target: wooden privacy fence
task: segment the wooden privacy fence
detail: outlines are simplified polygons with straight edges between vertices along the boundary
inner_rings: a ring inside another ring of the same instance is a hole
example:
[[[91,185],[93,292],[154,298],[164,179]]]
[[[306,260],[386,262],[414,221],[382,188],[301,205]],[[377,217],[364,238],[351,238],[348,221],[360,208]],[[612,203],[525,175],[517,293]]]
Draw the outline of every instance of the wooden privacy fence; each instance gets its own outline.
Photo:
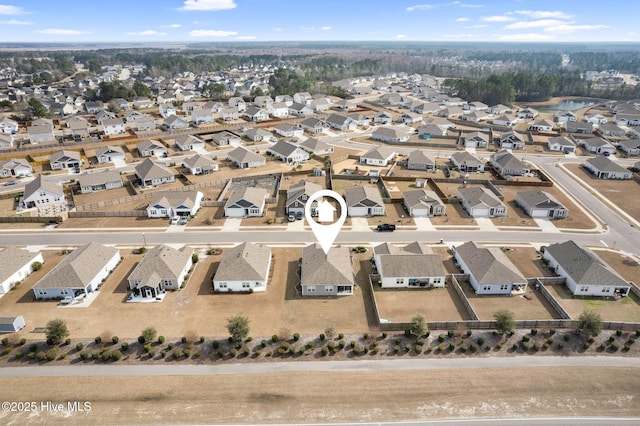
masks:
[[[496,321],[449,321],[445,322],[426,322],[430,330],[455,330],[460,327],[467,329],[482,330],[494,330],[496,326]],[[574,329],[578,321],[557,319],[559,320],[518,320],[515,325],[515,329],[544,328]],[[603,330],[612,330],[633,331],[640,330],[640,323],[604,321],[602,325]],[[402,323],[380,323],[380,331],[402,331],[410,329],[410,323]]]
[[[71,218],[86,218],[109,217],[147,217],[147,212],[144,210],[134,210],[130,211],[95,211],[69,212],[68,217]]]

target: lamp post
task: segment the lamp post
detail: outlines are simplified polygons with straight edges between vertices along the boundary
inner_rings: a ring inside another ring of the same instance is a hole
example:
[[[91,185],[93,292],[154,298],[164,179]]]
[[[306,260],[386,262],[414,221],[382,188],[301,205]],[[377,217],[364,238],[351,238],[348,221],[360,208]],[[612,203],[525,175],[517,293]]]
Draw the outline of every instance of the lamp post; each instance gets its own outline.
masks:
[[[144,246],[145,248],[147,244],[146,239],[145,233],[142,233],[143,240]]]

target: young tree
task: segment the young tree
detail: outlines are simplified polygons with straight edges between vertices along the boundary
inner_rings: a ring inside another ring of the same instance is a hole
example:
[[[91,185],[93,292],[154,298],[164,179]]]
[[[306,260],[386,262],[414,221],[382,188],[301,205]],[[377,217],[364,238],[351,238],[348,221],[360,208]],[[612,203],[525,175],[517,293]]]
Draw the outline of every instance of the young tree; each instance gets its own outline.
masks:
[[[494,313],[494,318],[496,322],[496,331],[502,334],[508,334],[513,332],[515,328],[515,322],[514,315],[511,311],[505,310],[501,310]]]
[[[250,321],[247,317],[239,315],[228,318],[227,328],[230,335],[235,342],[243,341],[249,334],[249,323]]]
[[[35,98],[30,98],[29,103],[33,116],[40,117],[47,117],[48,113],[46,107],[39,100]]]
[[[412,319],[410,325],[410,329],[411,333],[418,337],[425,335],[428,331],[428,327],[424,317],[421,315],[415,315]]]
[[[56,319],[48,321],[46,328],[46,337],[48,342],[55,345],[59,344],[69,336],[69,332],[65,321],[61,319]]]
[[[157,335],[157,330],[153,327],[148,327],[143,330],[141,335],[144,339],[145,342],[149,343],[154,341]]]
[[[597,313],[593,311],[588,310],[582,312],[578,318],[578,322],[576,326],[576,330],[578,333],[588,337],[597,335],[601,332],[602,328],[602,317]]]

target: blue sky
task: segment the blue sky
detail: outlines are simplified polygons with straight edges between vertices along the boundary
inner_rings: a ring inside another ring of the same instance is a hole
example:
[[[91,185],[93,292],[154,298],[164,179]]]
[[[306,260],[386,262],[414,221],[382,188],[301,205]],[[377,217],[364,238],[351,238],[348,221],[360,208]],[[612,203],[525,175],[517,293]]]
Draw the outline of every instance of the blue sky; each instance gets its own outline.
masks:
[[[0,0],[0,42],[170,42],[325,40],[376,40],[534,42],[581,42],[640,41],[640,29],[636,25],[640,2],[635,0],[618,3],[609,3],[593,0],[538,1],[524,0],[467,0],[463,1],[391,0],[158,0],[142,1],[138,0],[97,2],[70,0]]]

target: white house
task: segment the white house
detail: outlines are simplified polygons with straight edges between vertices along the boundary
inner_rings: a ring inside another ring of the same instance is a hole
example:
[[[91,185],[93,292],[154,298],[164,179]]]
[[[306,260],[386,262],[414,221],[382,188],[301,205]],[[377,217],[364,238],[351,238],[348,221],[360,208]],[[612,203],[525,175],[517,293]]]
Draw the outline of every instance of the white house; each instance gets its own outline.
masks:
[[[0,178],[11,177],[23,177],[32,176],[33,171],[31,165],[25,159],[19,158],[14,159],[0,160]]]
[[[507,212],[507,207],[498,197],[484,187],[464,187],[457,190],[457,196],[462,202],[463,209],[472,217],[497,217],[506,216]]]
[[[231,194],[225,203],[224,210],[225,217],[233,218],[258,217],[263,215],[267,195],[267,191],[263,188],[249,187],[237,187],[232,190]]]
[[[288,164],[298,164],[306,162],[310,157],[309,153],[303,149],[297,146],[285,141],[279,141],[267,150],[267,153],[284,162]]]
[[[386,167],[390,161],[392,161],[396,154],[396,152],[389,148],[381,146],[377,146],[372,148],[368,151],[360,156],[360,164],[365,164],[371,166],[375,166]]]
[[[118,146],[106,146],[95,149],[96,157],[99,164],[102,164],[117,161],[125,161],[125,156],[124,152],[122,148]]]
[[[511,116],[504,114],[494,118],[492,121],[493,124],[498,126],[511,127],[515,126],[516,123],[517,125],[517,119]]]
[[[214,123],[214,113],[210,110],[205,109],[201,108],[192,110],[191,115],[191,122],[197,125],[201,124]]]
[[[203,195],[200,191],[162,191],[153,193],[153,198],[146,210],[148,218],[167,218],[176,216],[187,217],[194,217],[201,206]]]
[[[401,127],[395,126],[382,126],[373,131],[370,139],[377,140],[387,142],[405,142],[409,140],[410,136],[408,128]]]
[[[537,117],[539,113],[538,111],[532,108],[524,108],[520,110],[519,110],[516,116],[520,119],[529,119]]]
[[[510,152],[505,150],[501,150],[492,154],[489,161],[492,166],[496,169],[504,176],[521,176],[530,172],[530,168],[527,166]]]
[[[283,137],[302,137],[304,134],[304,129],[303,129],[297,125],[284,123],[277,125],[274,129],[277,134]]]
[[[78,176],[78,182],[82,193],[84,194],[103,190],[107,190],[121,188],[123,185],[122,179],[118,170],[104,170],[89,173],[85,173]]]
[[[605,179],[623,180],[632,178],[632,172],[606,157],[604,155],[587,159],[583,166],[583,167],[598,178]]]
[[[162,300],[163,295],[169,290],[178,290],[186,281],[186,277],[193,265],[192,254],[193,256],[193,249],[186,247],[182,247],[179,251],[166,245],[158,245],[150,249],[127,278],[130,289],[133,295],[144,299],[149,298],[157,300]]]
[[[147,158],[141,163],[135,166],[135,174],[139,180],[142,187],[154,187],[161,184],[171,183],[175,181],[175,177],[173,173],[165,167],[159,164],[154,163],[151,159]]]
[[[327,143],[319,140],[315,138],[307,138],[305,141],[299,144],[300,147],[310,153],[319,156],[325,156],[334,152],[333,147]]]
[[[168,152],[166,147],[162,143],[158,141],[148,139],[143,141],[136,145],[136,149],[137,149],[141,157],[149,157],[153,156],[160,157],[166,157]]]
[[[456,152],[451,155],[451,161],[453,165],[458,170],[462,172],[479,172],[484,171],[484,163],[480,159],[465,151],[460,152]]]
[[[345,190],[345,199],[347,207],[347,213],[349,217],[385,216],[385,209],[383,201],[379,191],[377,187],[357,185],[358,186],[347,187]]]
[[[486,134],[479,132],[473,132],[468,134],[465,138],[464,146],[467,148],[486,148],[489,142],[489,138]]]
[[[239,146],[227,154],[227,159],[234,163],[237,167],[242,169],[249,168],[265,166],[266,164],[266,159],[260,155],[248,150],[241,146]]]
[[[406,210],[411,217],[431,217],[444,215],[446,211],[446,207],[434,191],[430,191],[422,189],[417,189],[403,192],[403,203]]]
[[[219,146],[227,146],[229,145],[236,146],[240,145],[241,141],[240,137],[228,131],[221,131],[223,132],[214,133],[211,137],[212,142]]]
[[[14,246],[9,246],[0,251],[0,259],[3,259],[0,263],[0,297],[11,290],[14,286],[24,280],[33,270],[32,265],[36,262],[43,264],[44,260],[41,252],[31,252],[27,250],[18,248]]]
[[[303,120],[298,125],[304,130],[312,134],[322,133],[329,129],[329,125],[324,121],[316,118],[311,117]]]
[[[561,151],[566,154],[575,152],[576,146],[574,142],[570,139],[564,136],[553,137],[548,139],[547,146],[550,151]]]
[[[65,150],[61,150],[50,155],[49,158],[50,166],[52,170],[68,170],[74,173],[79,173],[82,166],[82,161],[80,153],[76,151]]]
[[[17,122],[8,118],[3,118],[5,119],[0,120],[0,133],[9,134],[15,134],[18,132],[18,128],[19,126]]]
[[[302,255],[300,284],[303,297],[315,297],[344,296],[353,295],[355,284],[354,280],[352,260],[349,248],[344,246],[336,247],[332,247],[326,255],[319,244],[312,244],[303,248]]]
[[[591,250],[585,248],[570,240],[563,243],[556,243],[541,249],[542,256],[550,269],[555,271],[557,275],[565,278],[567,286],[573,295],[584,296],[611,297],[615,295],[622,296],[628,296],[631,286],[628,282],[619,275],[605,262]]]
[[[25,185],[24,195],[22,201],[22,208],[38,208],[41,213],[40,216],[52,216],[56,213],[66,210],[66,203],[62,185],[58,182],[53,182],[43,179],[42,175],[38,175],[35,179]]]
[[[304,215],[306,203],[310,196],[322,189],[320,185],[303,180],[302,180],[287,188],[285,206],[285,214],[296,214],[300,213]],[[315,213],[315,207],[312,207],[312,214]],[[314,201],[313,206],[318,204]]]
[[[190,135],[182,135],[178,137],[175,140],[177,148],[183,151],[196,151],[205,149],[205,142],[201,139],[196,136]]]
[[[535,121],[529,126],[529,130],[532,131],[539,132],[543,132],[547,133],[552,132],[554,124],[553,122],[547,119],[541,119]]]
[[[219,170],[218,164],[213,160],[207,157],[198,154],[191,157],[184,159],[182,163],[183,167],[188,169],[192,175],[203,175],[210,174],[214,172]]]
[[[568,217],[568,209],[558,201],[549,193],[542,191],[521,191],[516,193],[515,202],[524,210],[526,214],[533,218],[541,218],[560,219]]]
[[[374,260],[377,272],[380,276],[379,283],[382,288],[420,288],[445,287],[446,272],[439,255],[433,253],[430,247],[415,243],[406,247],[420,247],[422,252],[414,252],[406,249],[400,250],[392,246],[389,253],[387,249],[388,242],[374,248]]]
[[[584,149],[591,153],[607,155],[612,155],[616,153],[616,147],[604,138],[596,137],[591,137],[593,138],[581,139]]]
[[[525,145],[525,142],[522,136],[518,133],[514,131],[510,131],[501,133],[498,140],[498,144],[501,149],[523,149]]]
[[[114,119],[108,118],[110,119],[104,119],[102,123],[103,129],[105,136],[117,135],[126,133],[125,124],[121,118],[112,118]]]
[[[267,290],[268,279],[272,261],[272,255],[270,247],[266,246],[257,245],[250,242],[245,242],[224,251],[222,258],[213,279],[214,292],[263,292]]]
[[[267,105],[267,107],[268,113],[274,117],[279,117],[277,118],[289,116],[288,115],[289,113],[289,109],[286,103],[280,102],[274,102]]]

